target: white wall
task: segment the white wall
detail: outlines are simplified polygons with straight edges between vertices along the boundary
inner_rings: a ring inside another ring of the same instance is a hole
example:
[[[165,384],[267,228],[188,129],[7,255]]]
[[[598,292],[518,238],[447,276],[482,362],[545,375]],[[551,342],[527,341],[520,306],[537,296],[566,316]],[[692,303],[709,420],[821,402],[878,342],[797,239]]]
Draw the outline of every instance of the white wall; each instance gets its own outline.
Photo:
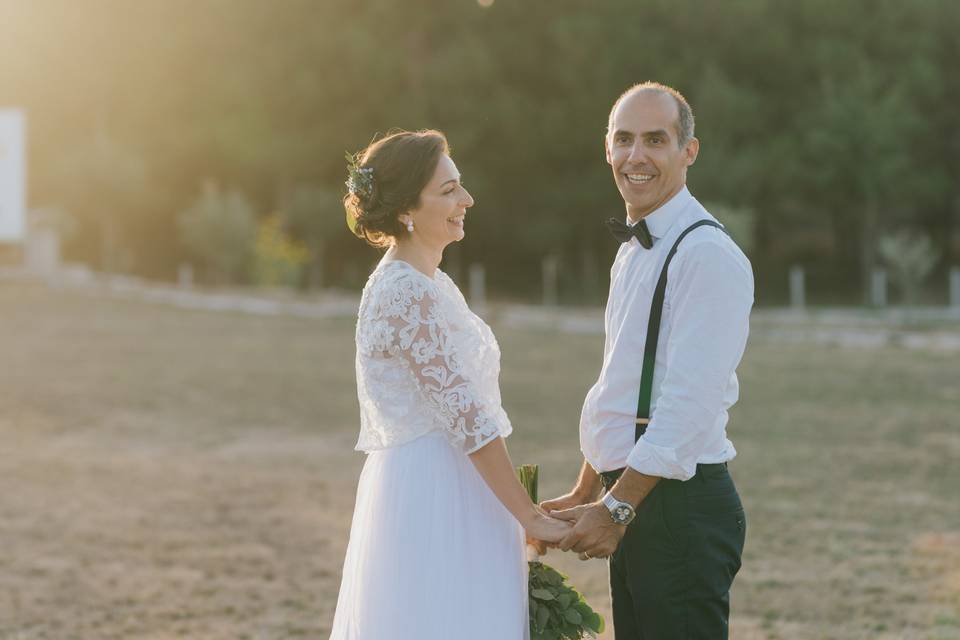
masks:
[[[0,242],[21,242],[25,237],[25,204],[26,182],[25,155],[25,119],[22,111],[11,109],[0,109]]]

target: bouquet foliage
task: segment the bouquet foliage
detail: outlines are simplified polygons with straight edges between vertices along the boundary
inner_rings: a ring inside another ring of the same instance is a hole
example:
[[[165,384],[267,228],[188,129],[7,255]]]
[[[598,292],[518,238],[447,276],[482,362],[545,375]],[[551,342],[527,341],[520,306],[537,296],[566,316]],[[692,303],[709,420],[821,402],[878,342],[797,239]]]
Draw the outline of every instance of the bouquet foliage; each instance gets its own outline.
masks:
[[[568,577],[540,561],[535,551],[529,565],[528,595],[529,599],[529,619],[531,640],[580,640],[586,636],[595,637],[604,630],[604,619],[590,607],[579,592],[567,584]],[[522,465],[517,469],[520,480],[534,503],[538,503],[538,480],[539,470],[537,465]]]

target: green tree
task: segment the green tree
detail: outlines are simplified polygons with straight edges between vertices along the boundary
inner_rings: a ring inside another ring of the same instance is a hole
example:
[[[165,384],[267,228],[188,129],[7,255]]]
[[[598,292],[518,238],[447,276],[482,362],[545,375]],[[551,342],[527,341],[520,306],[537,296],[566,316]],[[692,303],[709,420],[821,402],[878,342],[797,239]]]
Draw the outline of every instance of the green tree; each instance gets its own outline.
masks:
[[[906,229],[895,232],[883,234],[879,241],[878,252],[890,270],[892,279],[899,287],[905,303],[910,306],[915,300],[923,282],[929,275],[939,258],[939,253],[928,236],[913,230]]]
[[[55,179],[64,208],[77,224],[77,234],[72,236],[81,242],[86,241],[93,249],[99,268],[108,272],[131,270],[134,266],[133,254],[130,249],[135,230],[144,213],[143,205],[147,191],[146,166],[140,155],[110,137],[101,130],[91,139],[66,151],[57,164]]]
[[[72,256],[105,264],[126,251],[139,258],[132,268],[171,275],[184,250],[177,240],[177,211],[192,198],[198,175],[241,187],[251,199],[284,213],[286,228],[302,240],[325,237],[310,270],[326,285],[346,282],[350,264],[357,274],[374,259],[374,251],[342,234],[338,188],[331,189],[329,237],[288,212],[289,184],[338,185],[344,180],[343,151],[359,149],[391,128],[442,128],[452,141],[454,158],[477,202],[470,216],[467,239],[450,258],[458,263],[486,262],[491,291],[529,296],[539,290],[541,260],[548,255],[559,256],[564,300],[602,299],[606,269],[615,250],[600,223],[623,210],[602,156],[602,138],[610,103],[630,84],[652,78],[675,86],[688,96],[696,114],[701,154],[689,177],[696,197],[754,213],[751,259],[757,267],[758,303],[785,292],[785,267],[796,260],[817,265],[823,286],[850,291],[877,260],[877,239],[885,229],[904,224],[929,232],[949,263],[960,246],[960,132],[960,75],[952,72],[959,54],[960,4],[943,0],[806,0],[794,3],[771,0],[645,0],[639,20],[635,0],[610,0],[602,3],[496,2],[486,8],[475,2],[368,0],[283,0],[281,8],[254,0],[170,1],[132,4],[121,0],[91,0],[80,7],[62,3],[22,3],[13,8],[6,45],[20,55],[0,57],[0,101],[24,106],[30,122],[31,199],[74,210],[79,223]],[[89,132],[100,127],[150,161],[149,185],[127,205],[109,205],[117,188],[100,189],[83,176],[64,181],[52,169],[65,148],[77,150],[76,176],[85,171]],[[114,232],[92,211],[95,206],[116,210]]]
[[[330,188],[310,185],[300,185],[292,190],[283,210],[287,225],[292,234],[304,244],[309,253],[306,284],[307,288],[320,288],[324,286],[324,267],[328,246],[342,237],[345,227],[344,210],[340,193]]]
[[[211,182],[206,184],[202,193],[195,202],[178,216],[178,224],[182,243],[187,249],[204,267],[207,278],[218,284],[243,281],[248,277],[257,229],[256,217],[252,205],[242,193],[235,191],[221,192],[215,184]]]
[[[818,187],[835,198],[833,206],[847,211],[855,221],[859,243],[861,281],[865,290],[871,274],[877,264],[879,239],[883,228],[891,225],[891,212],[922,187],[923,176],[911,170],[916,164],[915,149],[908,141],[919,139],[922,120],[915,103],[903,88],[889,85],[869,62],[863,61],[858,77],[840,84],[826,79],[821,88],[822,103],[809,113],[807,135],[810,173]]]
[[[301,284],[303,268],[309,258],[309,253],[306,248],[292,238],[285,232],[280,214],[272,214],[265,217],[260,221],[254,248],[253,280],[257,285],[295,287]]]

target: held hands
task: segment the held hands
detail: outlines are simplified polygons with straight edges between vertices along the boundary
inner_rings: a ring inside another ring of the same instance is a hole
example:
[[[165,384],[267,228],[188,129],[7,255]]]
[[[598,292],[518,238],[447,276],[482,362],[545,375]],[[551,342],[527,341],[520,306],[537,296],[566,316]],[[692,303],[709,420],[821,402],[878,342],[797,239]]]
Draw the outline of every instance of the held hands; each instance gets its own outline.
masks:
[[[569,509],[589,502],[589,497],[585,496],[580,490],[574,488],[574,490],[562,496],[549,500],[541,502],[537,507],[537,511],[548,517],[552,515],[551,511],[557,511]],[[543,555],[547,553],[548,548],[556,548],[561,540],[565,535],[556,540],[538,539],[530,535],[528,529],[527,544],[535,547],[538,554]],[[571,530],[572,526],[568,524],[565,534]]]
[[[559,548],[564,551],[572,550],[579,553],[582,561],[592,558],[607,558],[615,552],[626,531],[627,526],[614,523],[606,506],[600,501],[549,512],[551,516],[574,523],[573,529],[559,542]]]
[[[534,513],[530,520],[525,526],[527,544],[534,546],[540,555],[545,554],[548,546],[555,546],[558,542],[566,537],[572,529],[572,525],[567,521],[553,517],[540,507],[534,504]]]

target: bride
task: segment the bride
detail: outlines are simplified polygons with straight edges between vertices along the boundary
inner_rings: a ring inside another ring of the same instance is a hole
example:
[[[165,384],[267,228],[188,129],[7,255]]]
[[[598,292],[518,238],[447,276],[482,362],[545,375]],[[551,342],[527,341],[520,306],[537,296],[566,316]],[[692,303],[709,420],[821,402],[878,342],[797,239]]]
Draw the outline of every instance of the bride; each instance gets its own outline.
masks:
[[[571,525],[552,518],[531,502],[517,478],[503,439],[513,430],[501,403],[498,382],[501,352],[489,327],[469,309],[458,287],[438,268],[445,246],[464,237],[465,210],[473,205],[440,131],[398,132],[373,143],[351,164],[345,204],[352,230],[371,244],[388,249],[363,289],[356,331],[356,366],[361,425],[357,449],[368,453],[360,478],[331,640],[522,640],[528,637],[526,539],[558,543]]]

